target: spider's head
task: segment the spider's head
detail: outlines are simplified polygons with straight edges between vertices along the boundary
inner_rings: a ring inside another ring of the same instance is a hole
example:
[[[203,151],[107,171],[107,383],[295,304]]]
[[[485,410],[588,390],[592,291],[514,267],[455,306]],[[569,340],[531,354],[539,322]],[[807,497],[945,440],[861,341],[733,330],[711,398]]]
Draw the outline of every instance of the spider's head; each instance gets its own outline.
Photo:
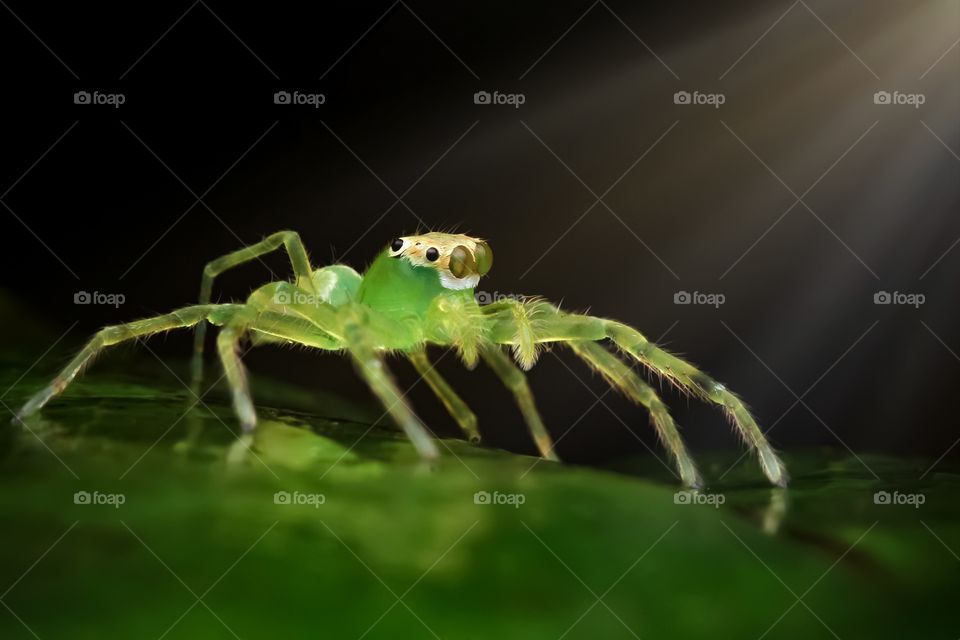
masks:
[[[413,315],[424,317],[439,299],[475,302],[473,292],[481,277],[489,271],[493,260],[492,252],[486,241],[461,234],[432,232],[424,234],[399,237],[391,241],[366,270],[357,297],[358,301],[383,313],[401,318]]]
[[[421,235],[405,236],[394,239],[388,247],[387,254],[392,258],[409,262],[412,266],[432,269],[438,272],[441,285],[447,289],[456,290],[476,288],[480,278],[488,273],[493,263],[493,255],[490,246],[483,240],[465,235],[434,232]]]

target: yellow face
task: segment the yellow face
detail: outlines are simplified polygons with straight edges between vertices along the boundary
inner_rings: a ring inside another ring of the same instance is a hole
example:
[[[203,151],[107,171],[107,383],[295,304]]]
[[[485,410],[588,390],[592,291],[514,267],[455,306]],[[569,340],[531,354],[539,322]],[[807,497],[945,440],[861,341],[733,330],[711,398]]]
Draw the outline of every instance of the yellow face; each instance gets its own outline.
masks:
[[[405,259],[415,266],[436,269],[440,276],[441,284],[447,289],[464,289],[476,287],[480,277],[489,272],[493,261],[493,255],[489,245],[483,240],[465,235],[431,232],[426,234],[400,237],[393,240],[388,249],[390,257]]]

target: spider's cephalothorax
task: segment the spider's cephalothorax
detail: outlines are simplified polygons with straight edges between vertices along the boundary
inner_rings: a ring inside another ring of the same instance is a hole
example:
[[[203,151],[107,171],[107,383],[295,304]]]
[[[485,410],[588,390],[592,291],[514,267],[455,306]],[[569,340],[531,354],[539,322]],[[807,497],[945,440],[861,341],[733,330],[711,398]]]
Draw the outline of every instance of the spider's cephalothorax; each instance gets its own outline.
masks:
[[[99,352],[110,345],[178,328],[196,327],[193,367],[194,389],[198,389],[202,374],[204,338],[207,322],[221,327],[217,340],[218,354],[233,395],[233,405],[244,431],[243,442],[249,446],[257,420],[238,346],[245,337],[255,344],[299,345],[349,355],[359,373],[425,459],[439,455],[436,444],[405,399],[387,370],[385,356],[391,353],[406,356],[471,440],[479,441],[476,416],[432,366],[426,354],[429,345],[456,349],[468,367],[483,359],[511,391],[541,455],[556,460],[553,441],[542,421],[522,370],[533,367],[541,344],[563,344],[619,391],[649,412],[652,424],[671,455],[681,481],[692,487],[701,486],[700,476],[664,403],[655,391],[618,354],[701,399],[718,405],[757,455],[764,473],[775,485],[786,485],[786,471],[743,402],[732,392],[689,363],[660,348],[632,327],[617,321],[563,311],[544,300],[510,298],[479,306],[473,290],[492,266],[493,254],[487,242],[463,234],[432,233],[394,238],[362,275],[344,264],[313,269],[298,233],[284,231],[206,264],[202,278],[200,304],[152,318],[101,329],[54,380],[25,404],[14,420],[27,418],[60,393]],[[295,277],[292,281],[271,282],[255,290],[244,303],[210,304],[213,280],[221,272],[282,247],[289,253]],[[616,350],[603,346],[607,340]]]
[[[381,252],[364,274],[357,301],[386,314],[408,315],[412,313],[424,316],[439,295],[452,299],[471,299],[481,276],[485,275],[492,266],[493,255],[488,243],[465,235],[432,232],[427,234],[395,238],[385,251]]]

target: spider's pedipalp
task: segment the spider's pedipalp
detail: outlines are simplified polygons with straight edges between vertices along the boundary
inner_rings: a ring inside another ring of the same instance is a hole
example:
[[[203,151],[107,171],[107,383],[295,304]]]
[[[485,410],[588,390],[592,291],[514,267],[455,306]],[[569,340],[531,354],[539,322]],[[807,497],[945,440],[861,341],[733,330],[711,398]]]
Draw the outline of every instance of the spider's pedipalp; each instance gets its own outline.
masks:
[[[514,324],[516,328],[513,345],[513,352],[514,358],[523,370],[530,370],[537,361],[541,346],[536,339],[538,325],[543,315],[553,313],[553,308],[542,300],[518,301],[512,308]]]

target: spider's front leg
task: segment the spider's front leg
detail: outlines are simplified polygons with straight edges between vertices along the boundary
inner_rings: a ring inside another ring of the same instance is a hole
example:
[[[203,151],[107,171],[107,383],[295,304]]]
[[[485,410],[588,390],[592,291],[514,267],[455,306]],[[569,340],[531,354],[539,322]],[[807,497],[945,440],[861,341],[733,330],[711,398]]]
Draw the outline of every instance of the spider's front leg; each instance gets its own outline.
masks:
[[[631,400],[647,409],[652,423],[660,439],[671,455],[683,483],[692,488],[700,488],[703,484],[695,465],[666,406],[650,385],[645,382],[629,367],[597,342],[585,341],[570,341],[568,344],[575,354],[605,378],[610,385],[619,390]]]
[[[418,348],[409,355],[409,359],[418,373],[425,381],[447,410],[468,437],[471,442],[479,444],[481,437],[478,428],[478,420],[474,413],[459,396],[439,373],[429,359],[425,348]]]
[[[485,345],[480,351],[480,355],[505,385],[512,393],[538,449],[543,457],[549,460],[558,461],[558,457],[554,450],[554,443],[541,418],[525,375],[497,345]]]
[[[526,333],[518,330],[516,309],[497,307],[487,312],[491,325],[490,337],[495,343],[515,345],[519,356],[532,354],[536,343],[612,340],[618,347],[654,373],[671,381],[681,389],[720,406],[733,425],[757,454],[764,473],[774,485],[785,486],[787,481],[786,469],[775,453],[746,406],[736,395],[691,364],[659,348],[636,330],[620,322],[584,315],[563,313],[540,300],[515,305],[535,307],[535,311],[527,311],[524,315],[537,318]]]
[[[756,451],[762,470],[773,485],[786,487],[788,477],[785,466],[776,454],[743,401],[723,385],[689,363],[656,346],[638,331],[625,324],[613,321],[603,320],[605,333],[618,346],[653,372],[675,383],[681,388],[721,407],[731,423],[745,440]]]
[[[473,369],[477,356],[481,357],[513,395],[538,450],[545,459],[559,461],[554,449],[554,443],[541,418],[525,375],[511,360],[498,345],[491,343],[487,337],[489,319],[471,298],[470,304],[456,304],[446,301],[431,311],[428,322],[436,330],[432,338],[438,344],[456,348],[465,365]],[[532,340],[531,319],[519,313],[513,318],[524,328],[517,331],[526,346],[528,336]],[[532,360],[522,360],[526,369]],[[515,352],[526,351],[518,347]]]

